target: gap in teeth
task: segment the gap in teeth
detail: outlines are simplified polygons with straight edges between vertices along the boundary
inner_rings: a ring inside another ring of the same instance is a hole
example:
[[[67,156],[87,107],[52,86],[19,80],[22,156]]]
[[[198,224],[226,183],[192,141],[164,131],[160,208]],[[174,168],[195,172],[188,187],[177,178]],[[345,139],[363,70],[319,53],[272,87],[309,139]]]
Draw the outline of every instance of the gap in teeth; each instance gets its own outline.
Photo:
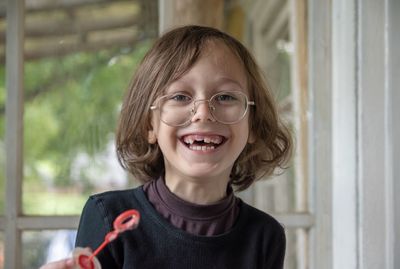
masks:
[[[196,142],[202,142],[208,144],[214,144],[218,145],[221,144],[222,140],[223,139],[219,136],[208,137],[206,136],[199,136],[193,135],[195,136],[188,136],[184,137],[183,141],[187,144],[191,145],[195,143]]]

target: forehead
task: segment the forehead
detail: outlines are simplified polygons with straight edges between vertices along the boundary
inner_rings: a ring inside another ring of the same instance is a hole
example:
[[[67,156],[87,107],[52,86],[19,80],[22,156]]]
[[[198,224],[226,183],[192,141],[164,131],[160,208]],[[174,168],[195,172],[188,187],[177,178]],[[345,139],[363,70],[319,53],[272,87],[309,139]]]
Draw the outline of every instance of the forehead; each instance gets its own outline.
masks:
[[[213,59],[214,64],[219,65],[227,70],[234,69],[239,69],[234,71],[239,71],[244,73],[244,68],[241,60],[234,51],[234,50],[221,40],[208,40],[204,45],[201,51],[198,61],[200,61],[203,59]]]
[[[240,58],[235,54],[233,50],[222,41],[218,40],[208,40],[202,47],[199,55],[194,64],[187,68],[187,69],[182,75],[175,79],[172,83],[183,82],[191,82],[203,78],[212,83],[215,81],[230,81],[238,83],[244,90],[247,88],[247,79],[245,69]]]

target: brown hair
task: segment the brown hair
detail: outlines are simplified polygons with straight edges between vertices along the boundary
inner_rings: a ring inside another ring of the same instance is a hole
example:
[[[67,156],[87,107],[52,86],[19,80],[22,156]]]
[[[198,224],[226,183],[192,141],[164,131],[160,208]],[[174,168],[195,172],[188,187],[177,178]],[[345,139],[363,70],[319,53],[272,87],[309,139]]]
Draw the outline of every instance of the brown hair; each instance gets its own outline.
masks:
[[[194,65],[208,42],[218,40],[229,47],[243,64],[247,77],[250,95],[250,99],[255,101],[255,105],[250,109],[249,122],[251,132],[254,137],[254,143],[248,143],[234,164],[231,174],[231,182],[239,191],[247,188],[256,180],[262,177],[270,176],[277,167],[281,167],[289,160],[291,153],[292,143],[290,132],[281,122],[277,114],[275,102],[264,80],[260,70],[249,51],[238,41],[229,35],[216,29],[202,26],[184,26],[170,31],[166,33],[158,39],[143,59],[136,72],[130,84],[123,103],[116,134],[117,154],[121,165],[140,181],[145,182],[158,178],[164,174],[163,156],[157,144],[149,144],[148,139],[148,133],[151,128],[151,114],[150,107],[156,98],[162,95],[165,88],[171,83],[180,77]]]

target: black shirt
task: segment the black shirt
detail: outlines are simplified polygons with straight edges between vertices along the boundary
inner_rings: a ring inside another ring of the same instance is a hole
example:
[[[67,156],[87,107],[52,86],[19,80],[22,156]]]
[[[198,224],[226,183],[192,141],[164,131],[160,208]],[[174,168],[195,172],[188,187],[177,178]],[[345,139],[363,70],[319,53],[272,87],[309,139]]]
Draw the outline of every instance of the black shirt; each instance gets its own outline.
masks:
[[[283,263],[285,251],[285,236],[283,227],[273,218],[267,214],[250,206],[241,201],[239,215],[235,224],[228,232],[215,236],[199,236],[191,234],[173,226],[154,209],[145,196],[142,186],[132,190],[106,192],[102,194],[98,194],[90,197],[83,210],[77,235],[76,246],[85,247],[96,249],[104,240],[105,235],[112,230],[113,220],[122,212],[128,209],[137,209],[141,215],[140,223],[137,229],[125,232],[99,253],[98,258],[103,268],[145,269],[212,269],[237,268],[249,269],[253,268],[276,269],[283,268]]]

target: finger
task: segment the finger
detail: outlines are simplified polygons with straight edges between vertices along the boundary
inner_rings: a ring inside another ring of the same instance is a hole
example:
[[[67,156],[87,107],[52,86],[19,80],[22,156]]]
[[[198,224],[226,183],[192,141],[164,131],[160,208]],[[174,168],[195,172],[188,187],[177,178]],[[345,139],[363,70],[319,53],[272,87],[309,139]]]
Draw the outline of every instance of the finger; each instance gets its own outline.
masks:
[[[41,269],[72,269],[74,265],[74,263],[73,259],[66,259],[58,261],[50,263],[49,263],[39,268]]]

